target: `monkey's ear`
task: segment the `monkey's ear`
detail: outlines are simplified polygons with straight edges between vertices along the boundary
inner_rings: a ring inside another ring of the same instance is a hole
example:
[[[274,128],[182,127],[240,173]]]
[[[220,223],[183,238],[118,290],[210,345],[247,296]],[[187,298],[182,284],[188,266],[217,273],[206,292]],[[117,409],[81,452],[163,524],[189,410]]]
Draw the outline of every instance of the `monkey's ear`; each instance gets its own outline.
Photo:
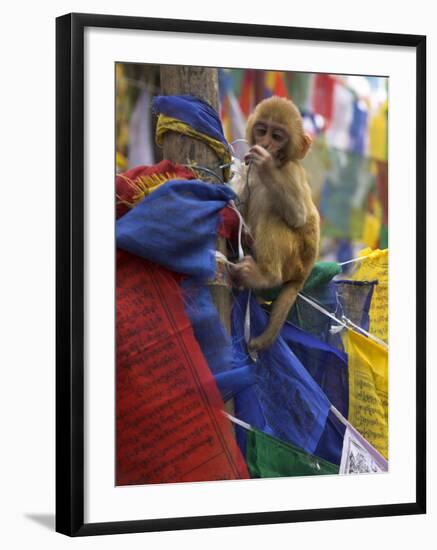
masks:
[[[308,152],[312,143],[312,139],[310,135],[308,133],[304,133],[302,136],[300,147],[297,157],[300,160],[304,158]]]

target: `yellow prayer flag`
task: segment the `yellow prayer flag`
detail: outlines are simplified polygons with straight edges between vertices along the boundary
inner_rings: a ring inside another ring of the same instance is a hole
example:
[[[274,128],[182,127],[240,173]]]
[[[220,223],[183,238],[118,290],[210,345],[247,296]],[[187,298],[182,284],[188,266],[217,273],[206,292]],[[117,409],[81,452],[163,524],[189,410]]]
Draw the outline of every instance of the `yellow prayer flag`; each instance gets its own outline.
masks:
[[[221,113],[223,133],[226,138],[228,142],[231,142],[233,138],[232,133],[231,123],[229,111],[230,111],[229,104],[229,100],[226,95],[223,99]]]
[[[265,71],[265,84],[268,89],[272,91],[274,90],[276,81],[276,71]]]
[[[219,158],[227,165],[231,162],[232,158],[228,148],[221,142],[204,133],[198,131],[186,123],[177,119],[160,114],[158,118],[155,134],[155,138],[157,145],[162,146],[163,142],[163,137],[166,132],[171,131],[178,133],[183,134],[203,142],[210,146],[215,152]],[[230,176],[230,169],[228,165],[223,171],[226,181]]]
[[[384,347],[372,340],[351,330],[346,330],[343,335],[343,344],[348,356],[349,388],[349,409],[348,420],[356,430],[388,460],[388,352]]]
[[[126,157],[120,152],[116,150],[116,165],[117,171],[127,170],[128,164]]]
[[[362,240],[368,247],[373,248],[377,246],[379,240],[381,225],[381,219],[374,214],[370,213],[366,213],[364,220]]]
[[[370,156],[376,160],[387,161],[387,111],[387,102],[384,102],[380,107],[376,114],[371,118],[369,126],[369,150]]]
[[[374,288],[369,314],[370,319],[369,332],[385,342],[388,342],[388,249],[378,250],[365,249],[359,255],[367,257],[365,259],[356,263],[356,269],[350,278],[359,281],[370,281],[377,280],[378,284]]]

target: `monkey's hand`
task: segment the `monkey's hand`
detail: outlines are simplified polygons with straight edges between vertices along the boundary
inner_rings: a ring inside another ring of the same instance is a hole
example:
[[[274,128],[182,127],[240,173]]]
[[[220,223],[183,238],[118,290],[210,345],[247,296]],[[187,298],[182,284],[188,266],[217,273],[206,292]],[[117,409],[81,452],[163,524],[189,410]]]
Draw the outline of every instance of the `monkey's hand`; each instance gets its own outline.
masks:
[[[253,163],[257,167],[259,172],[263,172],[266,173],[270,172],[274,169],[275,165],[274,157],[272,155],[268,150],[259,145],[253,145],[245,157],[245,163]]]
[[[235,264],[231,267],[231,271],[233,282],[239,287],[255,289],[268,288],[275,286],[281,282],[272,277],[262,273],[259,267],[252,256],[245,256],[241,262]]]
[[[238,287],[243,288],[254,288],[254,283],[257,278],[257,274],[258,270],[257,266],[252,256],[245,256],[239,263],[232,265],[231,270],[232,277],[233,281]]]

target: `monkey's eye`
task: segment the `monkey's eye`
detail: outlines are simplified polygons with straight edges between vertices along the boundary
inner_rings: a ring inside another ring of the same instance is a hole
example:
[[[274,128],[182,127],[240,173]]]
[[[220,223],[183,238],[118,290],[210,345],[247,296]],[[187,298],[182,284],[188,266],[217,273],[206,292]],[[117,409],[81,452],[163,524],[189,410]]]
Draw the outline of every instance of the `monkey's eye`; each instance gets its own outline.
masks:
[[[266,129],[265,127],[261,125],[256,125],[254,129],[254,132],[256,136],[264,136],[266,133]]]
[[[277,141],[282,141],[286,138],[285,137],[282,133],[274,132],[272,135],[273,139]]]

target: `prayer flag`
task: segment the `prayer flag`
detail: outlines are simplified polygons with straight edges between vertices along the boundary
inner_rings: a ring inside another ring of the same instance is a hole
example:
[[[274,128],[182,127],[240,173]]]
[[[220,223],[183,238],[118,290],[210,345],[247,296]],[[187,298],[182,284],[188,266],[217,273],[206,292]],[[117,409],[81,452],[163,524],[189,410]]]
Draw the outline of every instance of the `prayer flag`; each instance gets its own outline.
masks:
[[[152,103],[152,110],[159,115],[156,128],[156,141],[158,145],[162,145],[164,136],[169,131],[183,134],[204,142],[215,151],[224,166],[223,171],[225,180],[229,180],[230,174],[229,165],[231,161],[230,149],[225,137],[220,119],[216,111],[205,101],[199,98],[188,95],[172,95],[168,96],[156,96]]]
[[[209,369],[193,334],[190,322],[185,312],[179,282],[179,277],[134,255],[117,250],[116,336],[116,485],[122,485],[248,478],[247,468],[235,441],[229,421],[223,414],[224,405]]]
[[[382,210],[382,223],[387,226],[388,222],[388,167],[387,162],[380,161],[376,161],[376,182],[378,198],[381,204]],[[388,245],[384,246],[380,244],[379,248],[383,249],[388,247]]]
[[[185,279],[181,284],[186,312],[189,318],[196,338],[200,346],[211,371],[214,375],[232,369],[233,357],[231,338],[226,332],[219,317],[219,315],[211,297],[210,287],[193,279]]]
[[[217,231],[220,221],[219,213],[236,194],[226,185],[213,185],[197,180],[188,181],[172,180],[162,185],[116,222],[116,233],[117,247],[163,266],[172,271],[201,279],[208,279],[214,277],[216,268],[215,251],[216,247]]]
[[[167,160],[164,160],[155,165],[141,165],[124,172],[120,173],[116,176],[115,185],[117,202],[116,207],[116,217],[119,218],[135,206],[142,200],[165,182],[174,179],[193,179],[197,176],[191,170],[182,165],[173,163]]]
[[[322,218],[323,235],[344,239],[350,238],[353,222],[354,209],[363,205],[364,198],[369,186],[369,160],[359,155],[351,154],[343,150],[329,148],[330,169],[326,175],[326,180],[322,190],[320,202],[320,211]]]
[[[333,111],[331,123],[326,133],[327,142],[331,147],[340,149],[348,152],[350,148],[350,129],[353,117],[354,96],[351,90],[340,83],[337,83],[334,90],[333,99]]]
[[[268,97],[274,95],[274,90],[276,82],[276,76],[277,72],[275,71],[264,71],[265,96]]]
[[[273,95],[275,95],[281,97],[288,98],[288,91],[285,85],[284,80],[284,74],[281,72],[276,72],[273,90]]]
[[[171,95],[167,96],[157,96],[153,98],[152,105],[152,111],[183,122],[200,132],[226,145],[227,145],[220,119],[216,111],[205,101],[199,98],[188,95]]]
[[[388,463],[380,453],[373,447],[348,423],[345,431],[342,455],[339,474],[370,473],[388,472]]]
[[[250,474],[252,478],[271,478],[278,477],[338,474],[339,469],[338,465],[332,464],[320,458],[307,453],[296,447],[259,431],[260,430],[252,429],[247,432],[247,453],[246,458]]]
[[[334,99],[334,89],[336,85],[335,79],[331,75],[323,74],[317,74],[314,79],[312,103],[312,110],[316,113],[323,116],[327,127],[329,126],[333,117]]]
[[[324,286],[332,280],[334,276],[338,275],[342,270],[341,266],[336,262],[316,262],[307,279],[305,282],[302,292],[307,294],[317,287]],[[274,288],[258,291],[257,294],[269,301],[276,299],[282,289],[282,285]]]
[[[366,141],[367,134],[368,112],[363,101],[355,100],[353,104],[353,114],[350,129],[350,151],[362,155],[365,153]]]
[[[388,248],[389,244],[388,235],[388,227],[386,224],[382,224],[381,227],[379,245],[382,249],[387,248]]]
[[[364,330],[369,330],[369,310],[375,285],[375,281],[354,281],[341,279],[332,281],[325,285],[314,287],[305,295],[328,312],[340,319],[343,315]],[[343,344],[337,330],[339,325],[327,315],[306,301],[299,295],[288,317],[289,322],[333,347],[343,350]]]
[[[323,186],[326,178],[326,175],[329,170],[330,161],[326,141],[323,137],[314,137],[313,143],[309,152],[302,161],[304,167],[306,172],[312,195],[314,201],[317,206],[319,205]],[[308,117],[304,117],[305,121]],[[311,116],[314,120],[314,115]]]
[[[214,375],[215,380],[219,389],[223,399],[225,402],[234,397],[239,393],[248,388],[256,383],[255,372],[251,365],[247,366],[241,366],[228,371],[219,372]]]
[[[323,391],[331,403],[347,418],[348,414],[349,388],[348,381],[348,370],[347,355],[343,352],[327,344],[287,322],[282,328],[281,335],[284,340],[303,365]]]
[[[294,72],[288,86],[290,97],[300,110],[310,110],[310,106],[311,90],[315,79],[313,74],[309,73],[304,73]]]
[[[334,464],[340,464],[344,442],[345,425],[337,418],[330,409],[326,422],[325,428],[321,436],[318,444],[314,452],[315,455],[324,459]]]
[[[376,285],[375,281],[354,281],[341,279],[334,281],[336,297],[338,306],[337,315],[341,319],[343,315],[350,321],[367,331],[369,330],[369,310],[371,306],[373,293]]]
[[[254,69],[245,69],[240,91],[239,101],[241,109],[245,117],[248,117],[252,111],[254,106]]]
[[[380,237],[381,225],[381,218],[373,213],[367,212],[364,218],[362,241],[365,245],[372,249],[376,248],[379,242]]]
[[[345,350],[348,355],[349,381],[349,411],[348,420],[360,434],[386,458],[388,457],[388,354],[386,349],[371,339],[350,330],[343,332],[343,341]]]
[[[153,139],[151,129],[150,96],[148,88],[144,88],[140,94],[130,120],[129,129],[128,161],[130,168],[140,165],[149,165],[153,164],[154,157],[153,146]]]
[[[370,119],[369,130],[369,154],[374,160],[387,161],[387,136],[388,126],[387,119],[388,103],[386,100],[379,108],[375,115]]]
[[[258,353],[258,358],[255,363],[248,355],[244,337],[245,314],[249,293],[243,292],[236,298],[232,311],[232,332],[236,365],[246,366],[251,365],[257,383],[235,396],[235,416],[266,433],[297,446],[312,454],[319,441],[325,426],[330,407],[329,400],[296,356],[280,336],[269,348]],[[267,322],[267,315],[260,307],[252,295],[250,301],[250,327],[252,336],[256,336],[263,331]],[[239,444],[245,449],[245,435],[239,432]]]
[[[370,249],[364,249],[359,255],[365,259],[356,262],[356,268],[351,277],[354,281],[376,281],[377,283],[374,290],[369,312],[370,322],[368,331],[375,336],[388,343],[388,249],[371,251]]]
[[[244,139],[245,133],[246,119],[243,113],[236,97],[233,91],[229,90],[225,96],[226,104],[226,110],[225,117],[227,122],[226,129],[226,136],[230,143],[238,139]],[[243,161],[244,155],[248,151],[248,146],[246,142],[237,142],[232,145],[234,156]]]

